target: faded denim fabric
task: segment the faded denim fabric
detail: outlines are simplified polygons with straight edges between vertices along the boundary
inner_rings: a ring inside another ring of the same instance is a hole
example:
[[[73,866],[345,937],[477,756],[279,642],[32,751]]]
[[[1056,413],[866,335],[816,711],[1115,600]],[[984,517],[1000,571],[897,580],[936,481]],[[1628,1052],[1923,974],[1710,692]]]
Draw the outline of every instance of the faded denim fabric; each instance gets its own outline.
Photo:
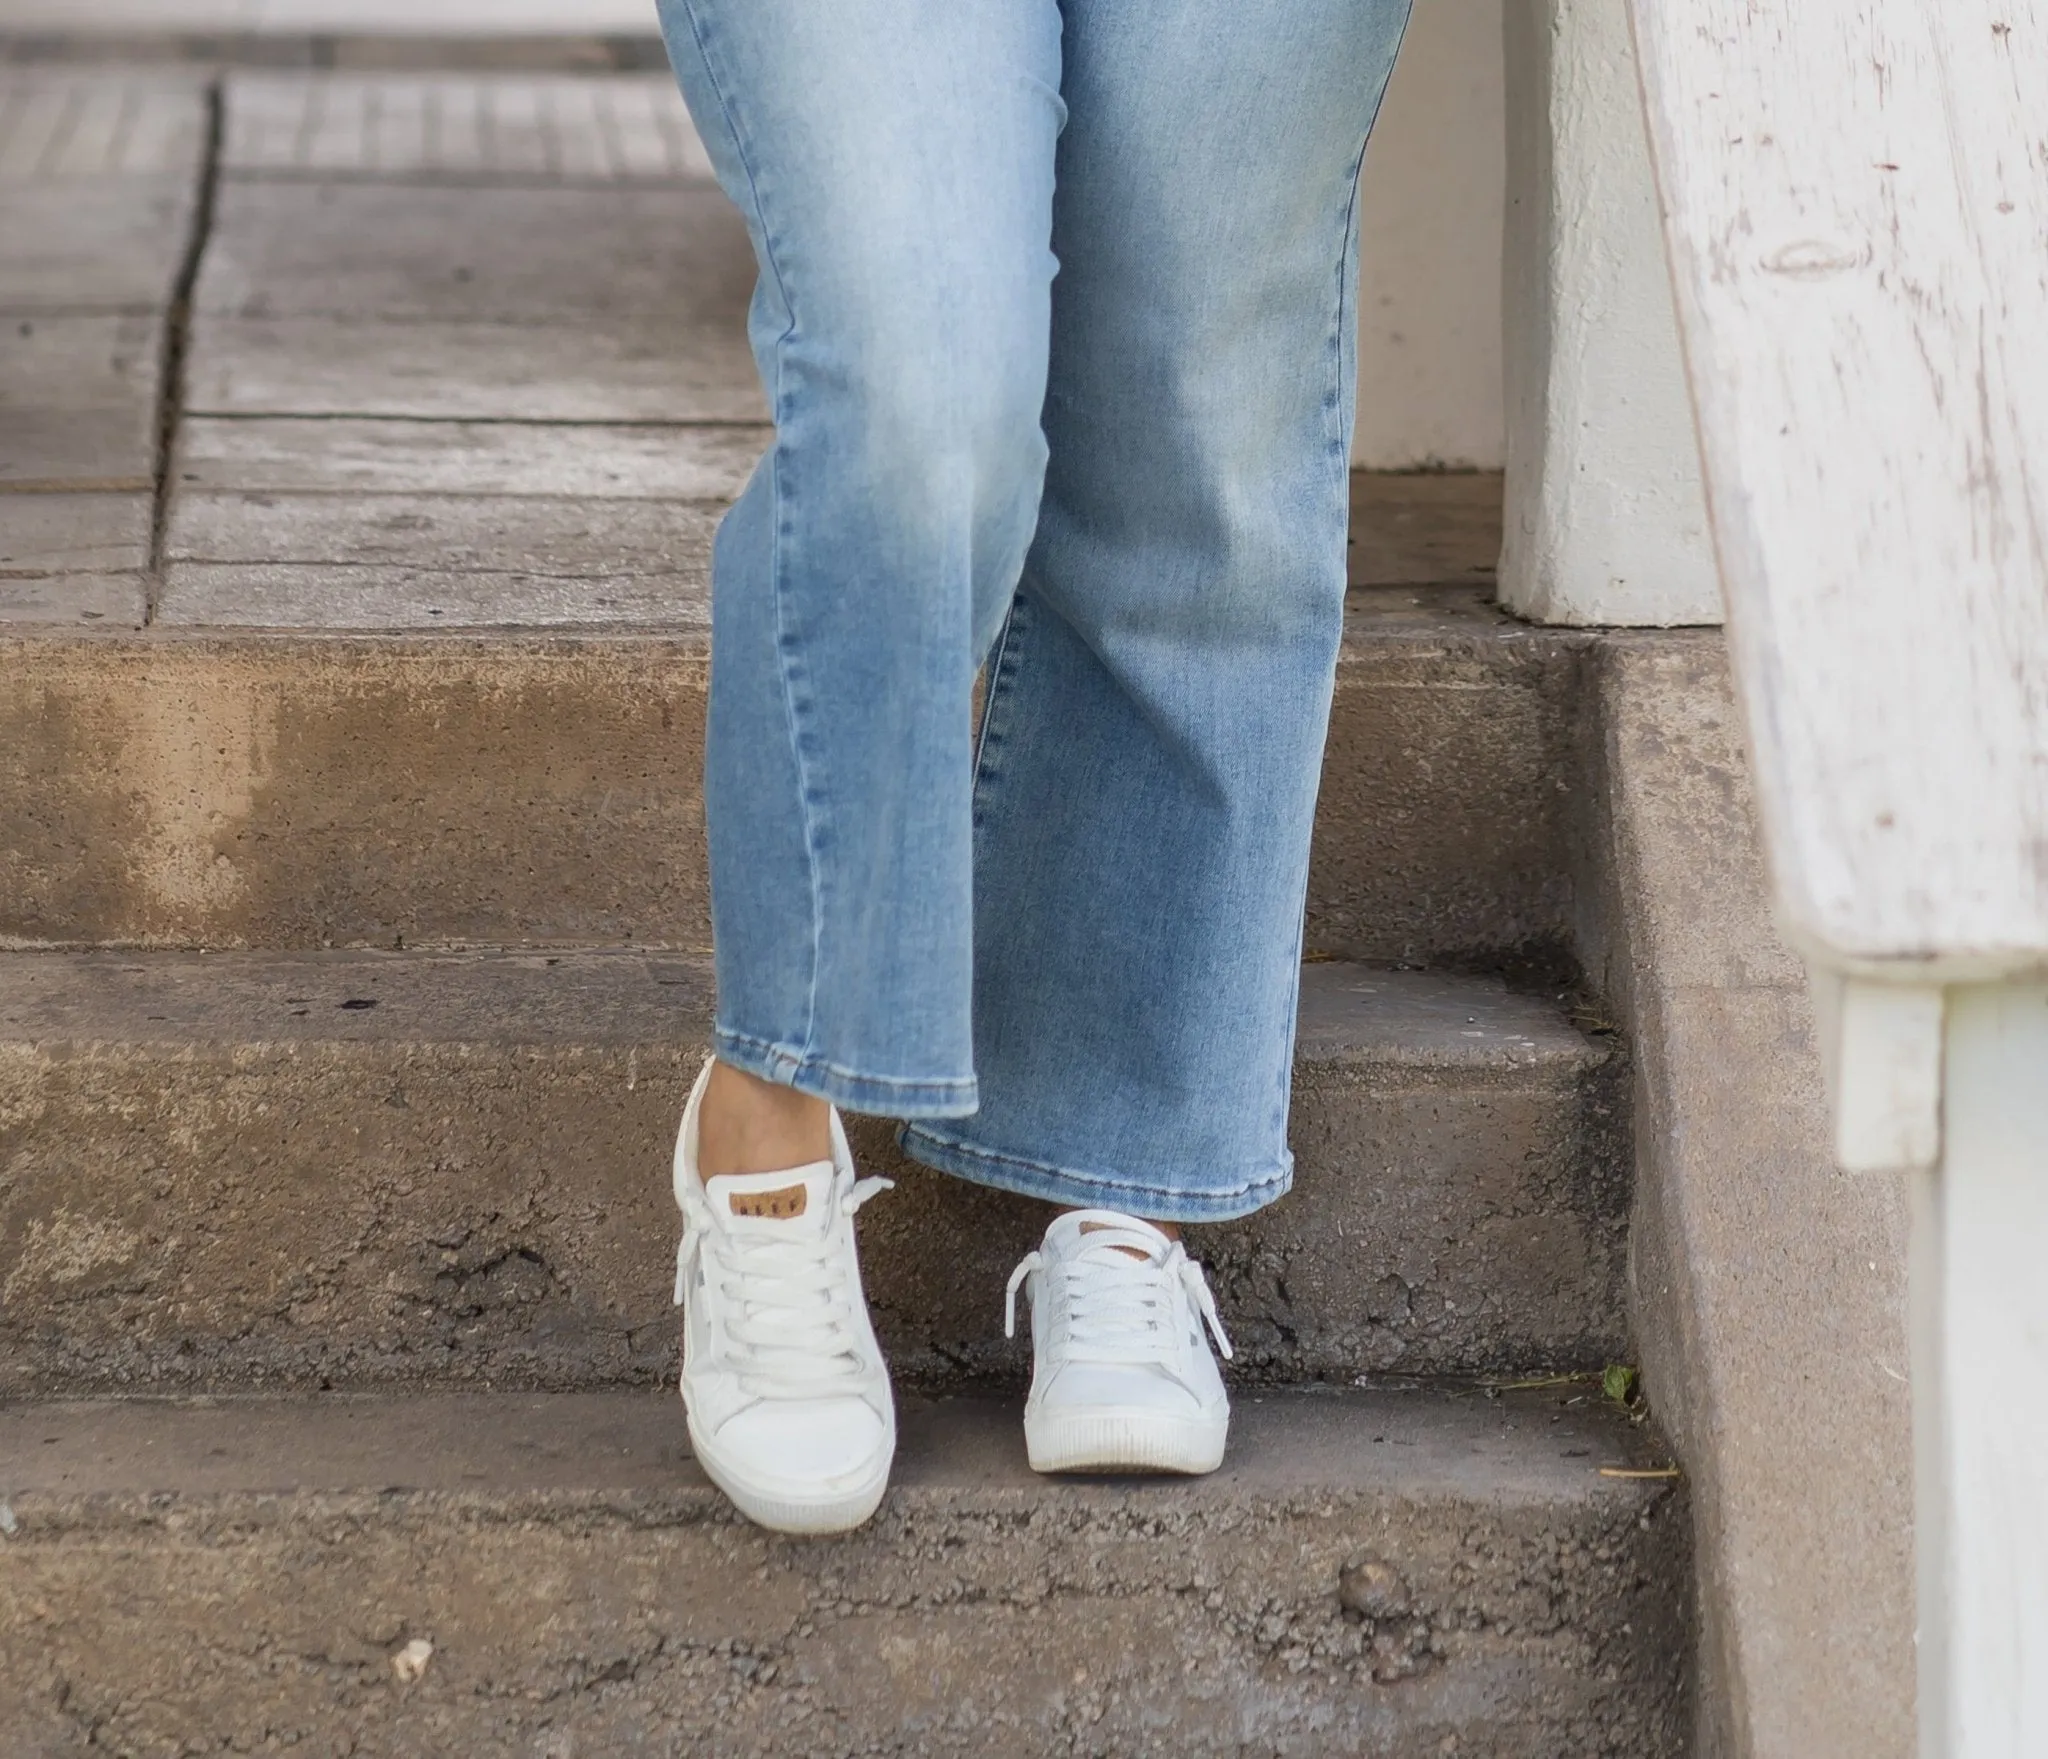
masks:
[[[761,269],[749,330],[778,435],[717,537],[706,789],[719,994],[716,1051],[732,1065],[857,1109],[907,1119],[906,1150],[946,1172],[1039,1197],[1186,1221],[1243,1215],[1288,1188],[1286,1121],[1310,834],[1344,602],[1358,164],[1407,19],[1408,0],[661,0],[671,59],[724,187],[747,215]],[[971,693],[986,659],[989,697],[976,754]]]

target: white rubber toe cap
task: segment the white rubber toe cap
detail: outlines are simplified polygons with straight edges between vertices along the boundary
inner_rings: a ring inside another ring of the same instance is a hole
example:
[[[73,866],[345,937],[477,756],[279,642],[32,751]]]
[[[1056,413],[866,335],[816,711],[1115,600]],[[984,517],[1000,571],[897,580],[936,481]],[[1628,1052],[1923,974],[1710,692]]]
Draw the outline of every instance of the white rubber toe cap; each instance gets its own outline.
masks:
[[[1035,1392],[1033,1402],[1047,1409],[1114,1409],[1152,1412],[1164,1418],[1194,1418],[1207,1414],[1207,1406],[1190,1386],[1168,1369],[1154,1362],[1069,1362],[1058,1365]]]
[[[829,1494],[847,1485],[866,1483],[879,1463],[885,1468],[894,1445],[890,1427],[866,1400],[852,1398],[758,1403],[730,1417],[708,1441],[709,1449],[727,1469],[742,1473],[765,1493],[780,1495]]]

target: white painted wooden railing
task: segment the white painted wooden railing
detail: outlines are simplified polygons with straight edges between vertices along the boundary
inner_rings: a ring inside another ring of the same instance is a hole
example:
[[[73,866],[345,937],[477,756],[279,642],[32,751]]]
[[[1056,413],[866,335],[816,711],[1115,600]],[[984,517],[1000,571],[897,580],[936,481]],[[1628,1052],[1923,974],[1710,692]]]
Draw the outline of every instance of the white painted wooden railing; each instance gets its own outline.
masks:
[[[2039,1759],[2048,1753],[2048,0],[1509,0],[1509,54],[1549,59],[1535,79],[1511,65],[1510,270],[1510,525],[1502,592],[1523,613],[1556,622],[1655,623],[1715,620],[1700,526],[1710,526],[1780,919],[1814,976],[1843,1166],[1912,1174],[1921,1748],[1928,1759]],[[1653,165],[1671,279],[1659,285],[1648,176]],[[1682,336],[1698,448],[1673,393]]]

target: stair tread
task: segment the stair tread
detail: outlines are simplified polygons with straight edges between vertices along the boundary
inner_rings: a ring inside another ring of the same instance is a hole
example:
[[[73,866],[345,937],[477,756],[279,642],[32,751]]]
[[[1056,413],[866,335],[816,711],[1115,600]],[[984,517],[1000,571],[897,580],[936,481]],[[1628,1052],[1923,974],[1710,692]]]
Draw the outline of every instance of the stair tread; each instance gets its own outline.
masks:
[[[556,1388],[648,1383],[669,1371],[676,1330],[667,1297],[674,1217],[666,1170],[676,1119],[709,1037],[713,983],[707,959],[637,952],[36,952],[0,953],[0,1111],[37,1119],[34,1131],[0,1135],[0,1389],[12,1391],[445,1383]],[[1547,1000],[1510,993],[1497,981],[1317,961],[1305,966],[1291,1133],[1298,1170],[1291,1201],[1199,1236],[1247,1378],[1261,1381],[1599,1365],[1624,1344],[1619,1281],[1627,1198],[1613,1125],[1618,1065]],[[863,1264],[893,1361],[926,1383],[1015,1374],[1022,1358],[993,1328],[1005,1277],[1044,1224],[1037,1206],[905,1163],[885,1121],[853,1119],[857,1155],[902,1188],[863,1218]]]
[[[464,1496],[714,1494],[690,1456],[679,1400],[663,1391],[515,1394],[456,1392],[17,1400],[0,1402],[0,1478],[18,1518],[32,1531],[39,1504],[52,1500],[413,1492]],[[1024,1462],[1018,1401],[988,1397],[902,1398],[895,1492],[1013,1500],[1019,1491],[1066,1504],[1140,1499],[1161,1513],[1327,1489],[1437,1503],[1473,1500],[1520,1506],[1593,1499],[1625,1504],[1655,1498],[1664,1480],[1602,1474],[1657,1469],[1657,1443],[1602,1404],[1590,1382],[1548,1392],[1415,1387],[1245,1393],[1235,1403],[1230,1456],[1218,1474],[1196,1479],[1040,1478]]]
[[[1555,1065],[1581,1067],[1604,1060],[1607,1051],[1599,1041],[1573,1026],[1550,1000],[1509,991],[1499,979],[1442,973],[1390,970],[1344,961],[1320,961],[1304,966],[1297,1047],[1301,1061],[1325,1061],[1356,1053],[1387,1063],[1419,1068],[1492,1068]]]
[[[1660,1758],[1686,1750],[1689,1514],[1683,1482],[1603,1476],[1602,1464],[1658,1460],[1652,1440],[1606,1411],[1550,1395],[1372,1391],[1239,1398],[1230,1459],[1209,1479],[1043,1479],[1026,1470],[1015,1403],[905,1400],[897,1473],[875,1519],[835,1540],[784,1539],[741,1521],[689,1462],[675,1393],[0,1403],[0,1480],[11,1510],[0,1599],[0,1722],[38,1751],[71,1751],[86,1726],[95,1745],[149,1753],[283,1745],[381,1758],[459,1752],[477,1759],[575,1753],[963,1753],[1023,1759],[1050,1752],[1310,1755],[1411,1753]]]
[[[689,650],[709,650],[708,605],[702,578],[694,576],[675,582],[676,608],[672,615],[642,615],[626,609],[580,619],[556,613],[525,618],[384,615],[358,623],[323,614],[317,604],[298,604],[288,622],[264,621],[252,613],[133,626],[92,627],[25,621],[7,628],[0,644],[0,662],[10,653],[78,644],[129,650],[190,648],[210,643],[305,644],[330,652],[337,643],[384,651],[424,644],[453,647],[665,643]],[[1581,632],[1531,626],[1502,611],[1483,584],[1419,582],[1389,586],[1353,587],[1347,595],[1344,640],[1346,658],[1391,645],[1485,642],[1510,647],[1568,648],[1584,645]],[[417,582],[433,573],[422,566],[281,563],[245,565],[252,575],[267,569],[294,575],[307,592],[317,593],[323,576],[353,591],[363,576],[391,573]],[[713,506],[702,501],[586,503],[570,498],[561,506],[598,505],[612,509]],[[543,504],[537,497],[439,497],[445,500],[475,500],[479,506]],[[489,582],[465,586],[461,597],[471,606],[486,604]],[[508,572],[507,605],[528,603],[529,591]],[[657,580],[632,575],[642,602],[653,602]],[[449,570],[450,580],[466,579],[473,570]]]
[[[97,951],[0,953],[0,1043],[122,1043],[312,1042],[631,1045],[701,1040],[708,1032],[714,980],[708,958],[624,950],[496,951],[141,952]],[[1298,1055],[1309,1064],[1362,1059],[1403,1067],[1474,1070],[1551,1065],[1579,1068],[1606,1054],[1543,999],[1511,993],[1498,979],[1379,969],[1347,962],[1321,961],[1304,966]]]

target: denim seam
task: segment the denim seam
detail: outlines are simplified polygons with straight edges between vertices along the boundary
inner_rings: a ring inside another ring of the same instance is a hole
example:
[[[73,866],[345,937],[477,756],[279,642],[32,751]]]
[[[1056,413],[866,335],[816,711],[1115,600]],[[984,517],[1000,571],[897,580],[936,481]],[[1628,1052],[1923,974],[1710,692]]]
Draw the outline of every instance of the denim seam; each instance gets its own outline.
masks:
[[[755,212],[761,219],[764,250],[785,310],[790,316],[790,322],[779,342],[786,341],[795,329],[794,302],[787,282],[775,257],[760,186],[737,114],[720,77],[697,8],[697,0],[677,0],[688,22],[720,107],[720,113],[733,138],[736,155],[746,176]]]
[[[1021,579],[1013,595],[989,669],[986,699],[975,752],[971,828],[978,841],[999,778],[996,766],[1004,741],[1004,719],[1014,696],[1016,674],[1021,660],[1022,625],[1028,621]]]
[[[1384,97],[1385,83],[1368,124],[1365,141],[1351,167],[1335,279],[1335,302],[1327,349],[1332,369],[1331,389],[1324,408],[1334,416],[1330,438],[1332,454],[1345,461],[1348,449],[1344,432],[1344,361],[1349,332],[1347,326],[1355,256],[1354,237],[1363,161]],[[1304,867],[1302,888],[1297,904],[1292,971],[1293,1002],[1290,1008],[1287,1053],[1280,1066],[1277,1101],[1283,1131],[1291,1108],[1291,1081],[1298,1030],[1308,873]]]
[[[797,1051],[786,1045],[720,1026],[713,1033],[717,1041],[747,1048],[776,1063],[815,1069],[849,1083],[892,1092],[966,1095],[974,1093],[978,1084],[974,1078],[916,1079],[875,1075],[855,1070],[816,1055],[814,1051]]]
[[[1290,1183],[1291,1166],[1268,1176],[1229,1187],[1196,1190],[1105,1178],[1016,1155],[994,1151],[949,1137],[915,1122],[900,1132],[905,1143],[919,1138],[952,1154],[996,1167],[1011,1167],[1108,1192],[1145,1194],[1187,1202],[1226,1201]]]
[[[1355,261],[1353,240],[1365,148],[1363,144],[1351,168],[1335,277],[1335,300],[1329,332],[1327,353],[1332,369],[1330,388],[1324,406],[1333,418],[1329,437],[1333,453],[1341,457],[1347,449],[1343,430],[1345,323],[1350,304],[1347,272]],[[1366,142],[1369,146],[1371,126],[1369,122]]]
[[[1394,62],[1390,60],[1387,78],[1383,79],[1357,155],[1351,168],[1336,278],[1336,306],[1330,335],[1335,368],[1334,381],[1326,407],[1337,415],[1332,438],[1333,450],[1348,463],[1348,447],[1344,431],[1343,358],[1347,341],[1346,322],[1353,276],[1347,273],[1355,261],[1355,232],[1363,164],[1391,79]],[[1396,59],[1414,8],[1412,0],[1403,9],[1402,27],[1394,45]],[[1350,336],[1350,345],[1355,347],[1355,333]]]
[[[811,932],[803,1040],[806,1060],[813,1054],[816,1039],[817,1003],[823,932],[823,905],[810,778],[790,658],[784,571],[786,522],[782,462],[785,409],[782,352],[798,328],[794,299],[778,258],[769,213],[736,110],[721,79],[694,0],[679,0],[734,147],[759,224],[763,255],[784,308],[786,322],[771,351],[776,373],[770,399],[777,439],[770,456],[772,531],[769,567],[770,592],[775,612],[777,669],[791,754],[796,774],[811,906]]]

